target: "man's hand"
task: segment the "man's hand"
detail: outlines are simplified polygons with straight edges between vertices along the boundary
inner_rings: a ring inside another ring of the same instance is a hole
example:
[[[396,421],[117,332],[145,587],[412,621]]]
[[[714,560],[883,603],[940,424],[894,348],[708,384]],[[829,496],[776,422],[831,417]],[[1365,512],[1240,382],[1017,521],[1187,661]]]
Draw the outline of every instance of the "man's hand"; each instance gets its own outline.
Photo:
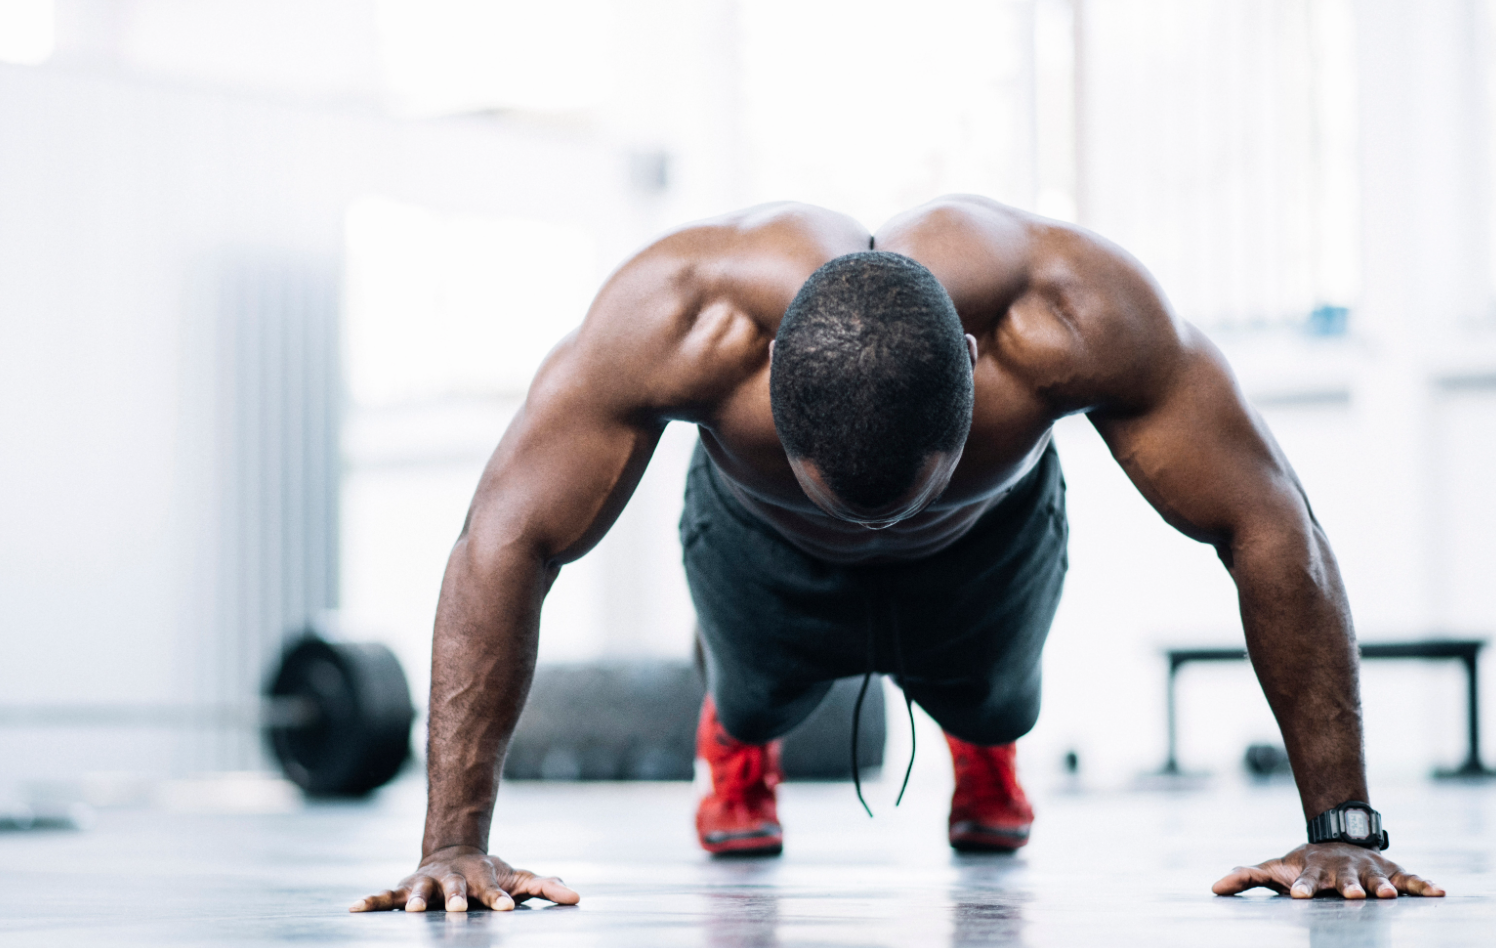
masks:
[[[361,900],[350,907],[351,912],[384,911],[402,908],[408,912],[424,912],[436,897],[448,912],[466,912],[470,898],[495,911],[510,911],[520,902],[536,897],[560,904],[576,904],[581,896],[554,877],[538,877],[532,872],[514,869],[505,862],[474,847],[453,846],[432,853],[423,859],[418,869],[393,889]]]
[[[1239,867],[1213,885],[1213,892],[1218,895],[1231,895],[1260,886],[1297,898],[1311,898],[1322,892],[1337,892],[1347,899],[1366,899],[1369,893],[1378,898],[1395,898],[1402,894],[1437,897],[1445,896],[1445,891],[1429,881],[1405,872],[1402,868],[1375,851],[1345,843],[1303,844],[1280,859],[1272,859],[1251,867]]]

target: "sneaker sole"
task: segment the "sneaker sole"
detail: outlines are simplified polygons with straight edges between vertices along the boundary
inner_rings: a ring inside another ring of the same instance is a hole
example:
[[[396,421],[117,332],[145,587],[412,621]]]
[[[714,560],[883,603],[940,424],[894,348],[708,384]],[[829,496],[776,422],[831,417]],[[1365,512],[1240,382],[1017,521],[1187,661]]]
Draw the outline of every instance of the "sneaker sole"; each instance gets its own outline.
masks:
[[[712,834],[713,838],[700,837],[699,841],[703,849],[715,856],[769,856],[782,854],[783,840],[782,832],[771,832],[755,831],[741,834]]]
[[[952,848],[960,852],[1013,852],[1027,844],[1029,835],[1028,827],[1007,830],[968,822],[963,822],[951,828],[949,834],[949,841]]]

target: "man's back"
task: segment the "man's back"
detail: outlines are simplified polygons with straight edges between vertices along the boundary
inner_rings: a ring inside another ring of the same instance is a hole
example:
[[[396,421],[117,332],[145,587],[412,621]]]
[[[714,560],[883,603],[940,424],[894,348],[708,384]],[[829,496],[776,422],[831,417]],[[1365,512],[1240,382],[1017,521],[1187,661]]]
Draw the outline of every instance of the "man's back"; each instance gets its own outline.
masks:
[[[659,421],[678,419],[700,424],[704,446],[738,500],[800,547],[833,562],[915,558],[935,552],[957,539],[1033,465],[1048,442],[1053,421],[1070,412],[1125,405],[1130,395],[1155,385],[1179,358],[1182,332],[1140,270],[1124,253],[1083,232],[976,197],[954,196],[917,208],[890,221],[875,235],[845,216],[807,205],[783,204],[759,207],[684,228],[659,240],[614,274],[570,346],[586,349],[600,340],[634,337],[594,370],[627,373],[638,382],[633,401]],[[951,295],[965,332],[976,339],[975,400],[971,432],[947,491],[921,513],[877,532],[827,515],[809,499],[792,471],[774,425],[769,396],[769,348],[786,308],[809,276],[832,258],[871,249],[903,254],[928,268]]]

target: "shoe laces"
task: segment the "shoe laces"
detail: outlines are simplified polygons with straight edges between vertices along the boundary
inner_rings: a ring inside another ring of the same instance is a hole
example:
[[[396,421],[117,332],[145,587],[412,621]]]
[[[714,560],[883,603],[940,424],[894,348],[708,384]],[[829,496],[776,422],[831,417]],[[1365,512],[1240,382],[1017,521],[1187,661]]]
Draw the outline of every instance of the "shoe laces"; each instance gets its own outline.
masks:
[[[953,756],[958,787],[970,791],[978,789],[996,790],[1005,801],[1013,801],[1023,796],[1016,774],[1015,750],[1012,744],[989,746],[976,745],[961,741],[956,746]]]
[[[719,749],[711,763],[714,794],[727,804],[748,804],[771,794],[778,781],[776,771],[769,765],[773,750],[770,745],[752,745],[739,742],[724,734],[718,734],[715,739]]]

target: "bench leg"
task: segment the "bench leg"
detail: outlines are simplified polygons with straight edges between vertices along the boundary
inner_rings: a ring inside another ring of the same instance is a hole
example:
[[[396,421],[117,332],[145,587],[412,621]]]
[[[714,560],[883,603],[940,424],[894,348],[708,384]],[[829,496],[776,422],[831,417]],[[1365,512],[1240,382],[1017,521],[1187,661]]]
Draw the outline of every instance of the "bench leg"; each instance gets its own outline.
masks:
[[[1496,772],[1485,767],[1480,756],[1478,667],[1478,652],[1462,656],[1467,679],[1467,757],[1457,769],[1436,771],[1435,776],[1441,778],[1485,778],[1496,777]]]
[[[1167,775],[1176,775],[1180,773],[1177,755],[1176,680],[1179,665],[1171,662],[1169,669],[1166,688],[1167,744],[1167,758],[1159,773]]]

